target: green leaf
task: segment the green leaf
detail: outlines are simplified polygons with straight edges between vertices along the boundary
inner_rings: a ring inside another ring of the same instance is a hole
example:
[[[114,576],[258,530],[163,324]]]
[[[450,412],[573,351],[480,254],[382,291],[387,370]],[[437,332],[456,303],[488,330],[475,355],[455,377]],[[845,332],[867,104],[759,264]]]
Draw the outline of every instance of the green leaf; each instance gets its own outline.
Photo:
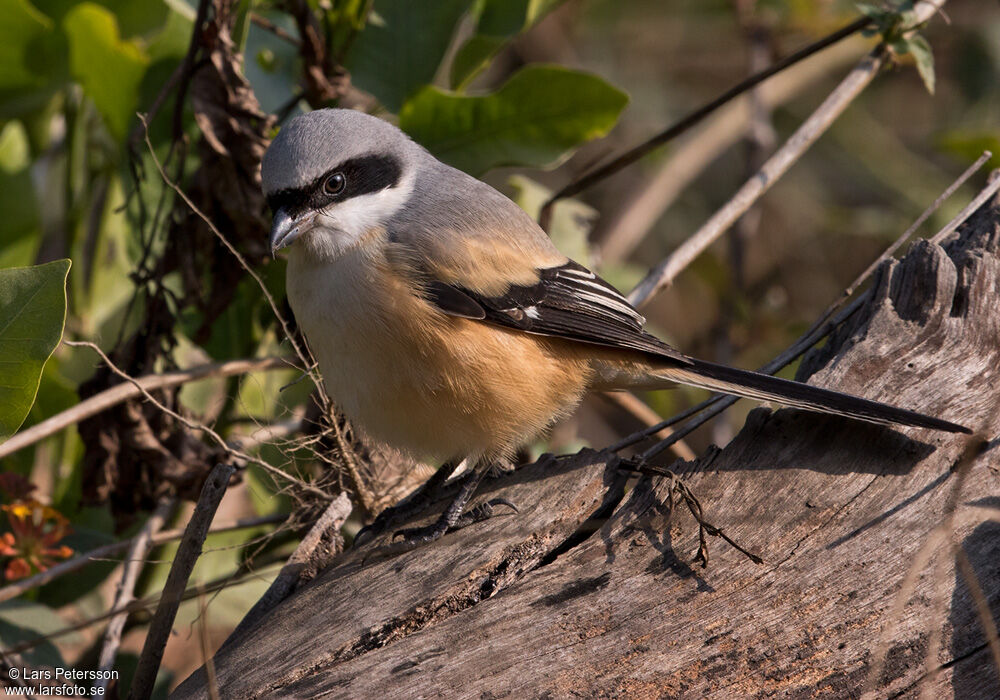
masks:
[[[855,5],[859,12],[864,15],[876,21],[886,14],[885,9],[869,3],[856,3]]]
[[[26,0],[0,0],[0,15],[3,19],[0,23],[0,89],[22,88],[40,86],[45,77],[32,55],[32,50],[38,39],[53,29],[53,22]]]
[[[436,0],[432,2],[416,2],[412,0],[378,0],[365,28],[357,37],[346,62],[354,84],[373,95],[390,111],[397,112],[405,100],[422,85],[432,81],[447,50],[458,21],[470,4],[470,0]]]
[[[471,173],[478,174],[493,167],[509,165],[544,166],[553,164],[584,142],[604,135],[614,126],[629,97],[597,76],[560,67],[533,65],[519,71],[494,93],[481,96],[465,96],[431,87],[424,88],[404,105],[399,116],[399,126],[445,162]]]
[[[113,136],[120,140],[126,136],[129,124],[137,107],[139,85],[149,63],[149,57],[135,41],[121,40],[115,15],[105,8],[92,3],[82,3],[68,12],[64,20],[64,27],[69,39],[71,71],[104,118]]]
[[[504,36],[474,35],[467,40],[456,53],[451,65],[450,84],[454,90],[458,90],[462,88],[487,66],[492,58],[508,41],[508,37]]]
[[[908,43],[909,52],[913,55],[916,65],[917,70],[928,92],[933,95],[935,91],[935,73],[934,60],[932,50],[926,39],[918,34],[909,38]]]
[[[460,47],[452,61],[450,76],[450,84],[453,89],[461,89],[486,67],[495,54],[511,39],[532,26],[563,0],[479,0],[475,6],[476,22],[475,34]]]
[[[61,339],[66,312],[65,284],[71,260],[65,259],[33,267],[0,269],[0,443],[10,437],[20,426],[33,404],[44,365]]]
[[[64,629],[67,625],[50,607],[41,604],[22,600],[11,600],[0,603],[0,645],[8,649],[20,643],[34,640]],[[45,640],[23,653],[23,657],[28,666],[43,667],[65,667],[64,661],[58,649],[51,640]],[[71,644],[78,644],[82,641],[79,633],[73,633],[68,637],[61,638],[60,642]]]

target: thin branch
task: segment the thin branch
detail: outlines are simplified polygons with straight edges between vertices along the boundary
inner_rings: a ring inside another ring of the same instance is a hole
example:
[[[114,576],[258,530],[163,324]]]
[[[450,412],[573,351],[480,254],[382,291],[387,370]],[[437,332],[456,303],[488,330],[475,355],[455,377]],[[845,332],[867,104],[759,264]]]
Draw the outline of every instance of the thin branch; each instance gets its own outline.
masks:
[[[699,548],[694,561],[701,563],[704,569],[708,565],[709,557],[706,535],[715,537],[719,537],[756,564],[764,563],[762,558],[741,546],[721,529],[713,525],[706,520],[699,500],[681,478],[677,474],[670,470],[650,464],[640,459],[621,459],[621,468],[643,474],[664,477],[669,481],[670,506],[673,510],[673,499],[675,495],[680,496],[699,525]]]
[[[302,363],[303,367],[310,368],[315,367],[315,362],[307,350],[303,350],[295,339],[286,320],[279,310],[273,296],[255,270],[250,266],[242,255],[225,236],[188,196],[178,184],[169,178],[156,154],[148,134],[148,125],[144,116],[139,115],[146,130],[145,139],[149,153],[162,179],[208,227],[258,285],[271,308],[272,312],[279,322],[286,337]],[[308,371],[318,389],[320,385],[310,369]]]
[[[252,23],[271,33],[296,47],[302,46],[298,38],[266,17],[254,12],[250,12],[249,16]]]
[[[837,312],[854,292],[917,231],[920,226],[953,194],[990,159],[990,152],[985,152],[973,165],[968,168],[870,265],[848,286],[843,294],[832,302],[813,324],[787,349],[757,371],[772,375],[799,357],[853,314],[868,300],[868,293],[863,294],[841,312]],[[700,413],[698,417],[683,426],[666,439],[643,454],[644,459],[650,459],[672,445],[674,441],[682,438],[711,418],[719,414],[737,401],[737,397],[718,394],[683,413],[627,437],[610,448],[615,452],[652,436],[659,428],[672,425]],[[987,199],[981,192],[972,203],[983,202]],[[983,192],[995,192],[995,183],[991,183]],[[970,212],[977,208],[971,205],[964,208],[963,212]]]
[[[153,120],[159,112],[169,95],[178,85],[182,76],[186,73],[186,64],[183,62],[178,65],[164,84],[150,105],[146,112],[146,119]],[[128,145],[130,150],[134,151],[142,135],[145,124],[139,123],[133,129],[128,140]]]
[[[260,426],[249,435],[245,437],[241,436],[234,436],[229,441],[234,447],[243,451],[249,451],[265,443],[271,443],[277,440],[302,431],[304,427],[304,417],[298,416],[287,420]]]
[[[630,436],[615,444],[611,449],[618,450],[636,443],[651,435],[659,425],[673,425],[694,415],[698,416],[678,429],[668,439],[660,442],[642,454],[643,459],[651,459],[669,447],[676,440],[682,439],[706,422],[737,402],[739,397],[717,394],[712,397],[663,423]],[[857,311],[867,299],[867,293],[857,298],[850,306],[823,325],[805,333],[792,346],[768,363],[757,370],[762,373],[773,374],[800,356]]]
[[[627,392],[602,392],[601,397],[618,407],[642,423],[648,428],[659,425],[662,419],[650,406],[631,393]],[[676,456],[687,461],[695,459],[697,454],[683,441],[677,441],[671,445],[671,449]],[[650,434],[664,440],[671,436],[672,432],[669,427],[663,427]]]
[[[832,124],[835,120],[875,78],[889,54],[884,45],[880,45],[865,57],[796,131],[735,194],[732,198],[697,231],[653,269],[628,296],[633,305],[640,307],[673,282],[674,278],[720,236],[766,192],[806,151]]]
[[[257,359],[244,359],[200,365],[183,370],[143,376],[127,382],[116,385],[90,397],[71,407],[18,433],[0,445],[0,458],[8,456],[64,429],[112,407],[148,392],[176,386],[210,377],[226,377],[261,371],[295,368],[288,357],[268,357]]]
[[[375,514],[374,497],[364,480],[361,474],[356,454],[344,435],[339,424],[338,417],[330,406],[327,410],[327,418],[329,422],[347,471],[354,486],[354,490],[364,509],[370,514]]]
[[[161,529],[175,508],[176,499],[172,497],[164,497],[160,501],[136,537],[132,540],[124,562],[122,575],[111,609],[121,609],[135,599],[134,592],[140,572],[145,564],[145,558],[152,547],[152,537]],[[110,671],[114,666],[128,613],[122,613],[111,618],[105,631],[103,644],[99,655],[98,668],[103,671]],[[108,686],[110,678],[99,677],[96,681],[96,686],[105,690]]]
[[[211,645],[208,622],[208,610],[204,591],[199,591],[199,612],[198,621],[200,645],[203,665],[206,673],[206,683],[210,700],[219,700],[219,693],[213,657],[211,653]]]
[[[891,54],[886,44],[880,44],[860,62],[785,143],[779,150],[775,152],[754,176],[748,180],[726,204],[676,250],[653,269],[629,295],[629,301],[639,308],[660,291],[671,284],[675,277],[723,233],[778,180],[833,123],[874,79]],[[946,0],[925,0],[914,6],[915,24],[923,23],[933,16]]]
[[[611,216],[612,220],[602,228],[605,232],[600,240],[597,258],[605,264],[626,259],[686,187],[712,162],[749,129],[746,119],[746,96],[724,107],[707,119],[697,133],[678,143],[656,173],[639,187],[627,204]],[[844,65],[855,62],[860,51],[853,41],[834,47],[812,61],[798,65],[756,88],[762,106],[771,109],[783,104]]]
[[[230,464],[218,464],[207,479],[173,561],[158,605],[145,640],[129,694],[129,700],[146,700],[151,696],[157,673],[160,667],[164,649],[172,628],[177,611],[186,591],[188,580],[199,557],[212,521],[236,467]]]
[[[184,105],[196,56],[201,44],[202,28],[207,18],[209,6],[212,4],[211,0],[199,0],[195,21],[192,26],[192,32],[187,51],[181,64],[181,71],[178,77],[179,88],[175,99],[173,115],[171,153],[176,142],[181,139],[183,132],[183,113]],[[146,118],[140,116],[146,136],[148,143],[148,126]]]
[[[161,599],[155,595],[132,601],[121,609],[115,609],[72,624],[58,630],[16,644],[1,651],[7,655],[18,654],[36,647],[41,644],[74,633],[122,613],[152,612]],[[205,593],[213,593],[228,588],[264,578],[265,568],[254,571],[245,571],[238,577],[226,575],[202,585],[193,586],[185,590],[181,600],[185,602]],[[265,572],[270,574],[270,568]]]
[[[107,559],[131,547],[136,537],[102,545],[74,558],[62,562],[33,576],[14,582],[0,589],[0,603],[14,598],[32,589],[45,585],[62,576],[79,570],[91,563]],[[210,534],[226,532],[282,522],[286,521],[289,516],[286,512],[259,517],[237,520],[212,528]],[[184,529],[171,529],[156,533],[150,539],[150,546],[154,547],[180,538],[183,534]]]
[[[252,628],[272,609],[308,579],[304,575],[311,567],[314,571],[323,569],[332,556],[343,550],[343,542],[339,535],[340,529],[352,513],[350,498],[343,492],[332,501],[297,547],[263,596],[259,599],[230,635],[227,641],[239,638]],[[319,550],[320,546],[328,537],[332,537],[335,545],[331,551],[323,552]]]
[[[191,430],[205,433],[223,449],[228,456],[235,458],[243,463],[249,463],[256,464],[272,474],[293,483],[306,490],[325,498],[330,498],[329,494],[304,481],[295,478],[289,474],[261,459],[254,457],[234,448],[212,428],[188,419],[159,401],[143,388],[138,385],[136,380],[115,365],[99,346],[89,341],[63,341],[70,346],[89,347],[99,355],[112,372],[136,386],[144,398],[160,410],[173,418]]]
[[[868,17],[862,17],[827,36],[793,53],[764,70],[742,81],[718,97],[687,115],[666,129],[603,166],[583,175],[552,195],[542,208],[539,217],[542,227],[547,230],[553,204],[560,199],[573,196],[621,170],[692,127],[717,109],[770,77],[831,45],[868,27],[872,23]]]
[[[992,155],[989,151],[985,152],[971,165],[944,191],[935,200],[897,239],[846,288],[840,299],[833,302],[813,326],[823,322],[873,274],[885,261],[893,257],[896,252],[934,212],[991,159]],[[943,236],[963,221],[988,198],[981,192],[947,227],[930,239],[932,243],[938,243]],[[988,186],[983,192],[989,190]],[[990,194],[997,190],[993,189]]]
[[[953,546],[957,567],[964,580],[976,607],[980,623],[998,673],[1000,675],[1000,635],[986,596],[978,579],[974,568],[963,546],[956,542]]]
[[[943,228],[930,239],[932,243],[940,244],[946,238],[963,222],[984,204],[1000,190],[1000,176],[995,175],[992,180],[977,196],[977,197],[964,208]],[[989,151],[986,151],[981,158],[984,162],[992,156]]]

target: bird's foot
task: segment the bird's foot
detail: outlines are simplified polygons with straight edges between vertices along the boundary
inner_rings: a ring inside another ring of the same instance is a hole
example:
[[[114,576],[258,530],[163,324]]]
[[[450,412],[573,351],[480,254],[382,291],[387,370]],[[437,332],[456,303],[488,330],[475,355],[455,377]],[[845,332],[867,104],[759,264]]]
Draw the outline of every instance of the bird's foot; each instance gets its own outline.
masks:
[[[514,513],[519,512],[517,506],[507,498],[498,497],[482,503],[455,517],[447,511],[434,523],[428,526],[402,529],[394,533],[393,538],[401,538],[403,540],[389,544],[386,550],[392,553],[409,551],[422,545],[438,540],[445,534],[459,530],[476,523],[485,521],[497,515],[496,508],[501,505],[509,507]]]
[[[382,510],[373,522],[361,528],[355,536],[354,541],[354,546],[358,546],[374,539],[391,528],[396,523],[407,519],[421,512],[436,500],[442,488],[457,467],[457,463],[446,463],[415,491],[395,505]]]
[[[501,505],[506,506],[512,510],[515,514],[520,512],[517,507],[511,500],[501,497],[497,497],[479,504],[468,511],[462,514],[453,526],[447,532],[457,531],[470,525],[488,520],[497,515],[495,508]]]

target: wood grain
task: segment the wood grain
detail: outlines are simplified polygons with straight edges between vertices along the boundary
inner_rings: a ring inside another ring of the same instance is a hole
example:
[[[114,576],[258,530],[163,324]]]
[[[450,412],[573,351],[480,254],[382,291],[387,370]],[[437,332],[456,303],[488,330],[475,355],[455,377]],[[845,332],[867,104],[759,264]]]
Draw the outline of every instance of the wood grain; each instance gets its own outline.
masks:
[[[924,681],[937,697],[984,698],[1000,697],[1000,682],[972,601],[948,551],[938,552],[942,575],[927,567],[898,619],[889,616],[898,589],[929,532],[942,520],[957,480],[951,472],[968,438],[918,429],[892,429],[795,411],[760,408],[728,446],[673,465],[700,498],[708,519],[766,561],[759,567],[719,541],[712,542],[709,568],[694,565],[698,529],[683,505],[670,511],[666,480],[642,478],[595,533],[573,534],[604,503],[617,504],[619,481],[607,454],[589,452],[548,465],[534,465],[487,485],[479,499],[501,494],[517,502],[523,513],[478,524],[395,559],[375,560],[378,542],[347,555],[281,605],[245,637],[230,641],[214,658],[221,698],[612,697],[645,698],[860,697],[883,630],[887,630],[888,654],[874,697],[917,697]],[[1000,211],[993,204],[977,212],[945,247],[919,242],[902,261],[886,264],[877,275],[871,300],[822,348],[806,356],[799,378],[968,424],[993,440],[973,464],[957,501],[955,540],[967,551],[995,618],[1000,617],[1000,510],[1000,475],[996,436],[1000,430]],[[208,697],[201,671],[178,687],[176,698]],[[932,676],[922,682],[933,629],[942,634]]]

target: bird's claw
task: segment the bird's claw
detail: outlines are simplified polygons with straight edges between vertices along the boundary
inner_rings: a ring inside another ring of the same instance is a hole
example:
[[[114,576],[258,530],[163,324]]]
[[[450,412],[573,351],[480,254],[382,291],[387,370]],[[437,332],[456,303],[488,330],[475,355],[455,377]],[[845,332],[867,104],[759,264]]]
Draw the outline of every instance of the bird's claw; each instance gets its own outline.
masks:
[[[482,503],[472,508],[463,514],[453,523],[441,520],[429,526],[413,528],[406,528],[396,531],[393,535],[393,540],[401,537],[405,543],[411,543],[416,546],[437,540],[446,533],[453,532],[489,519],[495,515],[495,508],[502,505],[508,507],[515,513],[519,512],[517,506],[509,499],[498,497]]]

